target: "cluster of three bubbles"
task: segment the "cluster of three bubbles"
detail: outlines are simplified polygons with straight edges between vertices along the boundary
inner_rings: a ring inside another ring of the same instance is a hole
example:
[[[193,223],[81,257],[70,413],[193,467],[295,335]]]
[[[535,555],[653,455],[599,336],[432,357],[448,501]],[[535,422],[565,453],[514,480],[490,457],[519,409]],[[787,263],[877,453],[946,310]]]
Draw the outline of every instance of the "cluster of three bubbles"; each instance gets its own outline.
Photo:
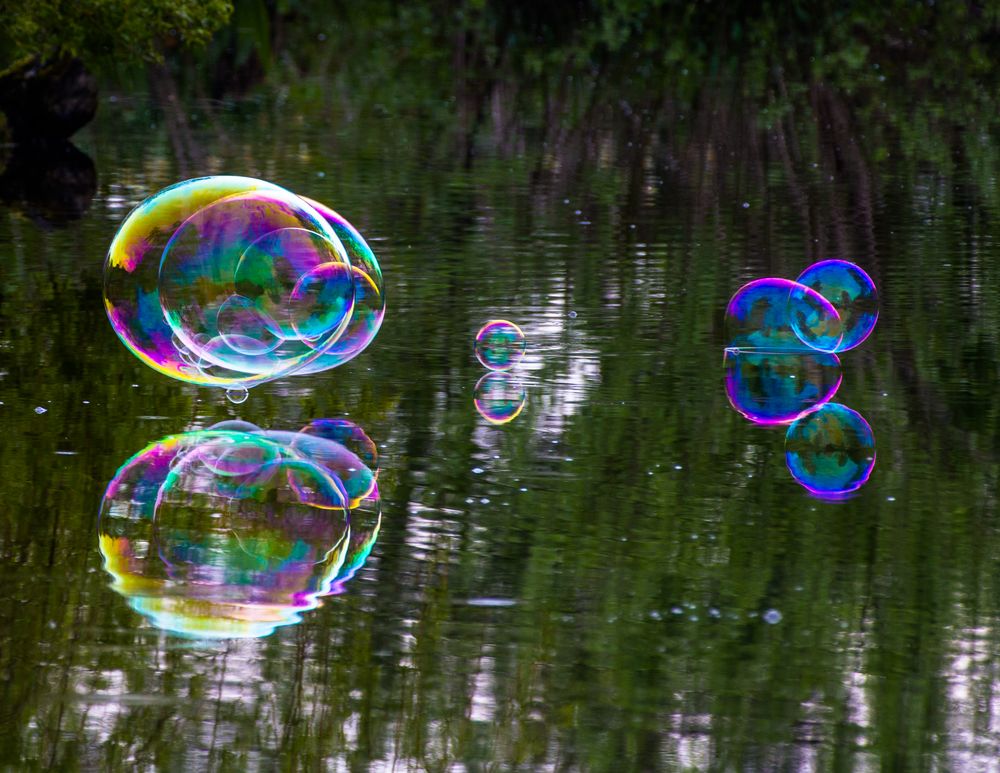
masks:
[[[252,638],[268,635],[278,627],[298,623],[303,613],[319,606],[323,597],[337,595],[366,562],[378,536],[381,523],[377,448],[360,427],[345,419],[314,420],[297,432],[267,431],[245,421],[226,421],[206,429],[169,436],[149,445],[125,462],[113,477],[100,503],[99,547],[114,590],[126,599],[130,607],[161,629],[177,635],[201,638]]]
[[[814,495],[833,498],[849,495],[867,482],[875,465],[875,437],[867,421],[856,411],[832,400],[842,383],[840,353],[856,348],[870,336],[878,317],[878,297],[874,283],[863,269],[846,260],[825,260],[808,267],[795,281],[779,278],[764,278],[747,283],[734,294],[726,310],[725,386],[730,403],[742,416],[759,425],[788,425],[785,442],[786,463],[794,479]]]

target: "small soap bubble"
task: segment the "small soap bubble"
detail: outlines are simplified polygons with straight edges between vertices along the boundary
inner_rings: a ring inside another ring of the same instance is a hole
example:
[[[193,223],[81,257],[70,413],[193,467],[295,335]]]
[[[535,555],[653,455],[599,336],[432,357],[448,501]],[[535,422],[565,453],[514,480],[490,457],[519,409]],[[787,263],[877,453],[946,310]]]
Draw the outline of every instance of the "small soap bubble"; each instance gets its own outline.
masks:
[[[243,387],[238,387],[234,388],[226,389],[226,397],[232,404],[242,404],[248,399],[249,393],[247,389]]]
[[[780,611],[772,608],[764,612],[762,619],[767,623],[771,625],[779,623],[783,617]]]
[[[840,496],[856,491],[870,478],[876,459],[874,436],[870,426],[859,413],[841,404],[828,403],[818,409],[806,414],[791,424],[786,434],[785,447],[786,463],[795,480],[813,494],[821,496]]]
[[[506,320],[492,320],[484,325],[477,334],[475,342],[475,354],[480,363],[485,367],[494,371],[502,371],[511,369],[520,361],[526,351],[526,341],[523,331],[515,324]]]

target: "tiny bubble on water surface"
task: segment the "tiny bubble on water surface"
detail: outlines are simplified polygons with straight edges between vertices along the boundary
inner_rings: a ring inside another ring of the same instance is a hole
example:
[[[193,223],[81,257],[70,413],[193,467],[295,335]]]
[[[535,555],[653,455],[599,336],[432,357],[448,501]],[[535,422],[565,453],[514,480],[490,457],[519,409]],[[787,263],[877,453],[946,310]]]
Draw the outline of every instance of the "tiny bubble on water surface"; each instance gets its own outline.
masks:
[[[479,467],[474,467],[471,471],[475,474],[481,474],[484,472],[483,468]]]
[[[777,609],[768,609],[763,616],[763,620],[767,623],[773,625],[779,623],[782,619],[782,615]]]
[[[226,397],[232,404],[243,404],[248,398],[249,393],[247,389],[242,387],[237,388],[226,389]]]
[[[750,207],[750,203],[748,201],[744,201],[742,204],[742,208],[747,209]]]
[[[46,413],[47,409],[41,406],[37,406],[34,410],[35,413],[40,415]]]
[[[568,312],[568,317],[571,319],[576,319],[578,315],[576,311],[572,310]]]
[[[682,608],[678,606],[674,606],[670,610],[672,614],[676,615],[680,615],[684,612]]]

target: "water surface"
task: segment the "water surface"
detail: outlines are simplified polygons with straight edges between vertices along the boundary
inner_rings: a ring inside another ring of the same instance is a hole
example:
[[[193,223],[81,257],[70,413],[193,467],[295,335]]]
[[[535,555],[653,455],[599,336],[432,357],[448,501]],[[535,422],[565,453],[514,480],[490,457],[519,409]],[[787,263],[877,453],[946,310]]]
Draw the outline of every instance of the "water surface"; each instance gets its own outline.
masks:
[[[16,769],[122,769],[993,770],[1000,751],[997,662],[1000,651],[997,358],[1000,334],[995,143],[988,136],[956,142],[951,157],[930,164],[903,138],[870,140],[869,125],[774,127],[710,104],[674,133],[655,115],[623,125],[581,126],[558,140],[533,133],[482,138],[472,155],[461,151],[433,113],[353,109],[333,96],[294,110],[279,97],[188,105],[184,122],[138,98],[104,99],[96,121],[74,140],[97,172],[56,175],[58,197],[21,196],[0,212],[0,762]],[[379,445],[382,525],[370,557],[339,594],[263,639],[198,641],[161,631],[112,589],[98,547],[97,515],[104,489],[121,464],[152,441],[234,417],[293,432],[315,418],[353,420]],[[383,265],[389,309],[377,342],[343,369],[256,387],[245,404],[161,377],[134,359],[117,340],[101,308],[101,265],[114,230],[135,203],[178,178],[221,172],[263,177],[338,208],[366,235]],[[795,277],[815,259],[853,258],[871,274],[882,293],[880,325],[862,348],[844,354],[839,399],[864,415],[877,437],[878,465],[858,496],[838,503],[814,499],[787,474],[781,428],[756,427],[730,408],[724,388],[722,312],[734,289],[760,275]],[[524,410],[508,424],[491,425],[474,410],[473,391],[483,372],[471,350],[476,330],[494,316],[517,321],[530,343],[516,375],[528,395]]]

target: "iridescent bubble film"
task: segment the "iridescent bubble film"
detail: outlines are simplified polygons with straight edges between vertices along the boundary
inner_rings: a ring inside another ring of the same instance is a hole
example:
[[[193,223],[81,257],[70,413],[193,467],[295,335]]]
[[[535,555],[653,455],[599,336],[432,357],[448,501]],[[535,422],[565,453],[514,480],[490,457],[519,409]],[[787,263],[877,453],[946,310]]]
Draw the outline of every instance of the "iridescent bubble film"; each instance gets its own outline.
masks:
[[[121,467],[106,489],[99,516],[99,544],[114,589],[157,627],[181,635],[202,638],[258,637],[300,620],[303,612],[317,607],[322,597],[342,591],[344,583],[357,572],[374,545],[381,519],[376,472],[345,446],[332,439],[314,434],[262,430],[246,422],[232,421],[207,429],[164,438],[135,455]],[[355,424],[346,432],[360,448],[372,443]]]
[[[834,351],[840,343],[842,336],[840,316],[832,304],[813,289],[790,280],[778,278],[764,278],[747,283],[733,295],[727,307],[725,317],[726,347],[800,351],[807,350]]]
[[[475,354],[481,364],[491,370],[499,371],[511,369],[521,360],[526,350],[526,341],[523,331],[515,324],[506,320],[492,320],[484,325],[477,334],[475,341]]]
[[[843,337],[836,351],[844,351],[854,348],[866,340],[875,327],[878,317],[878,294],[874,283],[869,275],[857,265],[846,260],[832,259],[819,262],[809,267],[798,277],[797,282],[811,288],[820,294],[836,308],[842,320]]]
[[[526,400],[526,392],[522,383],[511,374],[503,372],[491,372],[484,375],[477,383],[474,390],[474,404],[478,413],[491,424],[500,425],[513,421],[523,410]]]
[[[788,429],[785,442],[786,463],[794,479],[812,493],[823,496],[845,495],[857,490],[870,478],[876,459],[874,435],[868,422],[857,412],[839,403],[829,403],[797,419]]]
[[[194,179],[171,186],[143,202],[127,216],[111,244],[105,266],[104,299],[110,321],[122,341],[138,358],[162,373],[184,381],[232,390],[234,398],[245,397],[241,390],[283,376],[322,371],[342,364],[365,348],[377,334],[385,309],[381,272],[374,255],[352,225],[331,210],[270,183],[243,177],[218,176]]]
[[[725,349],[725,380],[727,396],[732,407],[749,420],[759,424],[785,424],[793,421],[804,413],[829,401],[836,393],[842,378],[839,358],[834,354],[822,352],[790,352],[738,349]]]

